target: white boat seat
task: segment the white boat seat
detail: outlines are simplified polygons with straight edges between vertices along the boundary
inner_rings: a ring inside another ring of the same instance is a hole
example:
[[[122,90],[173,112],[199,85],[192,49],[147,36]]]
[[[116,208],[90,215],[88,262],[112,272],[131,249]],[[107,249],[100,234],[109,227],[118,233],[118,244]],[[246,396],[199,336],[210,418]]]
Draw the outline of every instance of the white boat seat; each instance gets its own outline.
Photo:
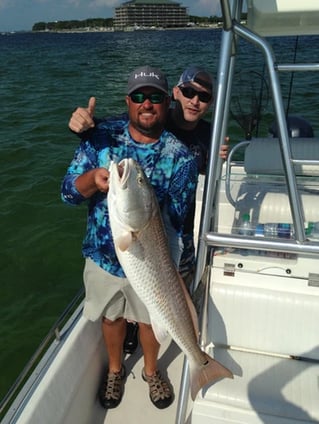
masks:
[[[247,147],[245,153],[245,159],[244,163],[246,174],[283,175],[283,166],[280,149],[279,140],[276,138],[259,138],[257,139],[253,139]],[[291,138],[290,141],[292,155],[292,159],[312,161],[318,160],[318,164],[295,164],[295,169],[296,175],[319,176],[319,138]]]
[[[278,139],[266,138],[268,139],[253,139],[245,151],[244,167],[247,176],[243,181],[239,189],[236,201],[236,214],[233,226],[233,231],[237,232],[240,217],[244,213],[249,213],[253,225],[269,223],[293,223],[286,182],[283,178],[283,166]],[[294,165],[296,175],[304,178],[298,178],[297,183],[303,207],[305,222],[319,222],[319,179],[310,177],[319,177],[319,138],[314,138],[290,138],[292,158],[304,161],[311,161],[311,163],[299,163]]]

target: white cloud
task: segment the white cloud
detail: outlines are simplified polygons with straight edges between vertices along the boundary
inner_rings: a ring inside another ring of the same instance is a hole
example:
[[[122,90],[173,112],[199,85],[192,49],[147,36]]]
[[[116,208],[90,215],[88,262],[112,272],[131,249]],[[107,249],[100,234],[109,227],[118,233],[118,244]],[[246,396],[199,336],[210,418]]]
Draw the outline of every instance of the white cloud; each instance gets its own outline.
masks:
[[[199,0],[199,2],[198,2],[200,7],[207,11],[208,16],[213,16],[219,14],[220,14],[220,2],[218,1],[204,0]]]
[[[94,0],[89,2],[89,5],[92,5],[98,7],[113,7],[121,4],[122,2],[118,0]]]
[[[82,3],[82,1],[80,0],[67,0],[67,3],[71,5],[76,7],[80,7]]]
[[[74,6],[79,7],[96,8],[104,7],[110,8],[122,4],[121,0],[88,0],[90,1],[84,0],[68,0],[68,3],[73,5]]]
[[[0,0],[0,9],[4,9],[8,6],[12,6],[12,1],[8,0]]]

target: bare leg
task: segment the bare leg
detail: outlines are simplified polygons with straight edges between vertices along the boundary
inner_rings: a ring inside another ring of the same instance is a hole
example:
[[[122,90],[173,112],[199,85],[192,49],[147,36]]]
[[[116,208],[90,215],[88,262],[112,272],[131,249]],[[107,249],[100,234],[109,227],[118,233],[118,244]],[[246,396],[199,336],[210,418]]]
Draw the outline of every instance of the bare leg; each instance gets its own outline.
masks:
[[[154,334],[151,326],[143,323],[139,323],[140,338],[140,342],[143,350],[144,358],[144,371],[146,375],[151,376],[154,374],[157,369],[157,361],[160,345],[157,341]]]
[[[121,369],[122,364],[123,348],[123,344],[126,332],[126,319],[120,318],[114,321],[107,320],[106,318],[103,318],[102,323],[102,329],[107,352],[108,354],[109,372],[118,373]]]

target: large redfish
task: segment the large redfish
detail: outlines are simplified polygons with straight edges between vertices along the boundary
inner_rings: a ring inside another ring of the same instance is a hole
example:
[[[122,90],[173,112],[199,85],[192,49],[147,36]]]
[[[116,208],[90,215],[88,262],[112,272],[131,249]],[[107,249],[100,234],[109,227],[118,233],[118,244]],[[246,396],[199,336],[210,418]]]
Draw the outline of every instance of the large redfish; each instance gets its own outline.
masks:
[[[133,159],[124,159],[118,164],[113,162],[110,167],[110,173],[108,199],[108,204],[111,228],[117,255],[127,277],[137,294],[147,307],[150,315],[153,329],[157,339],[160,344],[168,333],[187,357],[190,370],[191,397],[194,400],[199,390],[207,384],[223,377],[233,377],[231,372],[200,349],[198,342],[198,327],[195,309],[169,253],[169,248],[157,200],[154,191],[142,169]]]

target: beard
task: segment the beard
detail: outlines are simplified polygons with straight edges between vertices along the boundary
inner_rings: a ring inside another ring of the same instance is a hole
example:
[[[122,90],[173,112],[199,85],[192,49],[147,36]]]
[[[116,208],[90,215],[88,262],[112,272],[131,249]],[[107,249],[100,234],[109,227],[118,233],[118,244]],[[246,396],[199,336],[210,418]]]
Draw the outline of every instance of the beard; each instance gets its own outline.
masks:
[[[160,120],[158,120],[149,124],[146,124],[142,121],[138,119],[139,120],[133,121],[131,119],[131,125],[139,132],[144,135],[148,137],[154,138],[158,138],[162,132],[164,128],[164,121]]]
[[[161,122],[157,122],[151,126],[146,126],[139,123],[134,127],[143,134],[148,136],[152,136],[157,135],[157,134],[162,132],[163,128],[163,124]]]

